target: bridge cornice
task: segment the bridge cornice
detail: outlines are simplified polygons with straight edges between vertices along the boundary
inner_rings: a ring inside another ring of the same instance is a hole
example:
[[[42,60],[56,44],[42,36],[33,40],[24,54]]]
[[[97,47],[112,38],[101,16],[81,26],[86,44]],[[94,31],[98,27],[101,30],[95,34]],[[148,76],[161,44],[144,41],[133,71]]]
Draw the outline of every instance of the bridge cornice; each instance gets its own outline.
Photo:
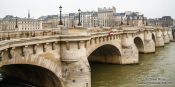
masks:
[[[77,35],[75,34],[71,35],[73,34],[67,35],[62,35],[46,36],[40,36],[27,38],[23,38],[7,40],[1,41],[0,46],[0,50],[3,50],[8,48],[15,47],[31,45],[47,43],[56,42],[63,42],[80,41],[86,41],[91,39],[94,38],[109,36],[109,34],[111,31],[107,31],[103,32],[95,32],[90,33],[90,32],[82,34],[77,34]],[[112,32],[112,35],[119,35],[126,34],[130,34],[146,31],[156,31],[160,30],[162,31],[171,30],[170,28],[156,27],[149,26],[146,26],[142,27],[123,27],[123,30],[119,30],[113,31]]]
[[[33,45],[45,43],[53,42],[57,42],[59,39],[56,38],[58,37],[35,37],[31,38],[27,38],[19,39],[7,40],[3,41],[0,45],[0,50],[4,50],[5,49],[18,47],[23,46]]]

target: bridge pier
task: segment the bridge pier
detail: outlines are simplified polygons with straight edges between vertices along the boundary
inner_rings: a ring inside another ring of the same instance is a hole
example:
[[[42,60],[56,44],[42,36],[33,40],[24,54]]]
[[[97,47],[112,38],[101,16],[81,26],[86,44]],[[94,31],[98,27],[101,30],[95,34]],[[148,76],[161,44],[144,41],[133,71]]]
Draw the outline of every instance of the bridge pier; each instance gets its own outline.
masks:
[[[172,29],[172,33],[173,41],[175,41],[175,29]]]
[[[144,52],[142,53],[154,53],[155,51],[155,44],[153,40],[145,40],[144,43]]]
[[[135,64],[139,62],[139,52],[135,46],[133,44],[133,46],[121,49],[123,50],[123,54],[121,55],[121,59],[120,62],[121,60],[120,64]]]
[[[91,75],[90,68],[87,58],[86,53],[86,49],[84,45],[86,45],[82,42],[64,42],[66,43],[61,43],[61,51],[62,67],[62,71],[63,75],[62,76],[64,80],[64,87],[91,87]]]
[[[122,39],[122,50],[123,52],[121,56],[121,61],[120,59],[121,63],[119,64],[134,64],[139,62],[139,52],[136,46],[135,47],[133,40],[132,42],[133,38],[132,40],[133,36],[132,38],[133,35],[129,34],[123,34]]]
[[[142,53],[154,53],[155,51],[155,43],[153,39],[154,39],[153,36],[154,38],[153,34],[154,35],[151,31],[145,31],[144,34],[144,45],[143,49],[144,47],[144,52]]]
[[[168,35],[169,34],[167,34],[163,36],[164,42],[166,44],[170,43],[170,39]]]
[[[163,37],[157,37],[156,40],[156,47],[163,47],[164,45],[164,41]]]
[[[156,38],[155,43],[156,47],[163,47],[164,45],[164,41],[162,33],[163,34],[161,31],[162,30],[158,30],[156,33]]]
[[[167,31],[163,31],[163,35],[164,43],[167,44],[170,42],[170,39]]]
[[[172,32],[174,31],[170,30],[168,31],[168,35],[170,39],[170,41],[171,41],[175,40],[173,38],[173,33]]]

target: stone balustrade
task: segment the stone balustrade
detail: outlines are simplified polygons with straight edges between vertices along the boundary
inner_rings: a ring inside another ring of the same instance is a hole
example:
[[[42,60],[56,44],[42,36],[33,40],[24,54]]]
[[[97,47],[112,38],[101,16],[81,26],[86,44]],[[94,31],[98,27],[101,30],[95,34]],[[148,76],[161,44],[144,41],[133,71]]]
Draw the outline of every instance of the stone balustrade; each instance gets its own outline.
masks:
[[[60,30],[56,29],[51,29],[53,30],[49,29],[47,30],[32,30],[18,31],[0,31],[0,41],[5,40],[17,39],[22,38],[28,38],[42,36],[50,36],[57,35],[61,33]]]

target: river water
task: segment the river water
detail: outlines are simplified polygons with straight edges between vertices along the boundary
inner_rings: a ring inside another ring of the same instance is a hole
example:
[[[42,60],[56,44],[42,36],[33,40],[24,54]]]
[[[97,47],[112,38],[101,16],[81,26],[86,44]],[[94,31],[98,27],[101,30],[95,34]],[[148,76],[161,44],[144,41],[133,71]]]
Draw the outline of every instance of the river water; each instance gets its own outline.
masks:
[[[175,87],[175,43],[169,43],[171,44],[166,44],[166,46],[161,48],[156,48],[156,53],[150,54],[140,54],[139,63],[140,64],[132,65],[115,65],[109,64],[93,63],[89,64],[91,65],[92,79],[92,87]]]

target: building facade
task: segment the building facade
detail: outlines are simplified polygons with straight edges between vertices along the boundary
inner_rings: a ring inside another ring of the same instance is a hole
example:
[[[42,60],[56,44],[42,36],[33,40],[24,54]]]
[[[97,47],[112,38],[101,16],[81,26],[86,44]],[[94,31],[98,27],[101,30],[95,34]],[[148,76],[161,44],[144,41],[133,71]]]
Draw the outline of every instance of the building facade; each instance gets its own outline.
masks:
[[[92,12],[86,11],[88,12],[82,12],[81,15],[81,19],[82,27],[88,28],[97,27],[98,25],[98,13],[93,11]]]
[[[146,25],[147,21],[146,19],[147,19],[144,15],[139,12],[135,12],[127,11],[123,13],[116,13],[116,8],[114,7],[109,8],[103,7],[105,8],[98,8],[98,11],[84,11],[80,13],[80,18],[81,26],[85,28],[89,28],[102,27],[106,28],[105,27],[109,28],[121,25],[122,24],[127,25],[139,26]],[[74,28],[78,26],[79,18],[79,13],[70,13],[68,14],[63,14],[62,16],[63,26],[67,28]],[[48,15],[50,16],[40,17],[41,18],[43,22],[43,28],[55,28],[59,27],[58,25],[60,20],[58,15]]]
[[[57,28],[59,23],[59,19],[58,15],[49,15],[47,16],[43,16],[38,19],[42,21],[42,28],[45,29]]]
[[[78,14],[76,13],[69,13],[68,28],[75,28],[78,24]]]
[[[0,30],[2,30],[2,18],[0,18]]]
[[[162,27],[169,27],[173,26],[173,20],[171,16],[164,16],[161,18],[162,22]]]
[[[154,19],[148,19],[148,25],[153,26],[162,26],[162,23],[161,18],[156,18]]]
[[[0,23],[1,29],[0,27],[1,31],[18,30],[37,30],[42,29],[42,22],[36,19],[28,18],[22,18],[16,17],[9,15],[8,15],[2,19]]]
[[[171,16],[164,16],[161,18],[149,19],[148,22],[148,24],[152,26],[156,26],[169,27],[173,26],[173,20]]]
[[[102,27],[114,27],[115,23],[114,22],[114,13],[116,13],[116,8],[115,7],[109,8],[103,7],[105,8],[98,8],[98,16],[99,26]]]
[[[96,11],[85,11],[80,13],[80,18],[81,26],[85,28],[93,28],[97,27],[110,28],[122,25],[126,25],[141,26],[148,24],[147,22],[147,18],[142,14],[139,12],[135,12],[127,11],[123,13],[116,13],[116,8],[114,7],[107,8],[105,7],[103,8],[98,8],[98,10]],[[59,22],[60,22],[60,18],[59,15],[55,15],[41,16],[40,18],[36,19],[34,19],[30,18],[30,11],[28,14],[28,18],[17,18],[10,15],[8,15],[2,19],[0,19],[0,30],[31,30],[46,29],[50,29],[59,28],[60,27]],[[79,13],[70,13],[68,14],[62,14],[62,18],[63,26],[66,28],[75,28],[78,26],[79,18]],[[153,20],[149,20],[150,25],[159,25],[168,26],[172,24],[171,18],[167,17],[163,17],[161,20],[161,22]],[[19,27],[17,28],[16,29],[16,24]]]
[[[139,12],[135,12],[127,11],[123,13],[114,13],[114,18],[117,26],[122,25],[130,25],[137,26],[141,26],[146,24],[146,19],[148,18],[144,17],[144,15]]]
[[[65,28],[69,28],[69,21],[70,23],[69,18],[69,14],[64,14],[62,20],[63,18],[63,25]]]

